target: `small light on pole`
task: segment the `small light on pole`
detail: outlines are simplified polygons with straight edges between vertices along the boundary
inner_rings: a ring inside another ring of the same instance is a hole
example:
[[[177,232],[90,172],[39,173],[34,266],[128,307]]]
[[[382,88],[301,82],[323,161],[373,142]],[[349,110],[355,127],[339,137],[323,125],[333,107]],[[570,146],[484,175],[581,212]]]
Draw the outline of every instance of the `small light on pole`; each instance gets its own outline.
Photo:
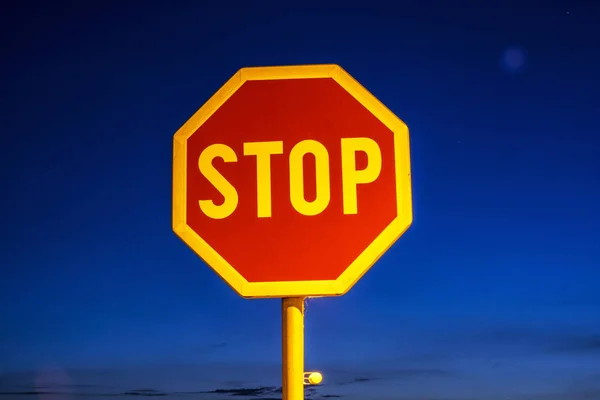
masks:
[[[319,372],[305,372],[304,375],[304,384],[307,385],[318,385],[322,382],[323,378],[322,374]]]

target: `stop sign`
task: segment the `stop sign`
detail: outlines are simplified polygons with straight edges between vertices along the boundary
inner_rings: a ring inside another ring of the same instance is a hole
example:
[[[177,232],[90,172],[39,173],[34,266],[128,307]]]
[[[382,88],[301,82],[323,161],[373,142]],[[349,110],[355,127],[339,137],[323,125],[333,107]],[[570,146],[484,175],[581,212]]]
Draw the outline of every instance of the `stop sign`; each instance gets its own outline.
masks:
[[[344,294],[408,228],[412,221],[409,139],[406,125],[338,65],[297,66],[242,68],[175,133],[173,155],[173,231],[242,297],[336,296]]]

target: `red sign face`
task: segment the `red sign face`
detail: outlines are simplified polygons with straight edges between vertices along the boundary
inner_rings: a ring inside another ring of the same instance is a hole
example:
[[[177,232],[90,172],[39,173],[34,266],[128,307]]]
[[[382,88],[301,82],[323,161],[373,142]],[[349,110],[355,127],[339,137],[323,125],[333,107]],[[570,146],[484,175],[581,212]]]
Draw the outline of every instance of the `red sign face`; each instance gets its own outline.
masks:
[[[250,69],[255,72],[263,72],[259,79],[244,79],[210,115],[204,114],[204,121],[193,129],[185,126],[185,146],[179,147],[176,137],[174,173],[174,229],[193,249],[244,297],[281,297],[295,295],[342,295],[409,226],[411,219],[407,129],[402,123],[353,80],[344,81],[348,75],[337,66],[318,66],[328,72],[315,74],[313,65],[308,77],[295,78],[293,67],[272,68],[271,71],[287,69],[291,76],[287,79],[279,73],[275,79],[264,79],[267,68]],[[383,117],[373,112],[373,108],[387,113]],[[176,217],[178,206],[186,211]]]

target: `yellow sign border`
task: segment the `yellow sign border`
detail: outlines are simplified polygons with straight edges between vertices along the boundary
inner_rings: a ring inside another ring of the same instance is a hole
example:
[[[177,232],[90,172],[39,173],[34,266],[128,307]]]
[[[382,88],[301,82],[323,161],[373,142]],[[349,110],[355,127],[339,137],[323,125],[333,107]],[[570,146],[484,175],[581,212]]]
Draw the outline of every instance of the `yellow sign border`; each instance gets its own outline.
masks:
[[[412,222],[412,195],[410,165],[409,131],[405,123],[401,120],[349,74],[339,66],[334,64],[309,65],[242,68],[227,81],[175,134],[173,140],[173,190],[172,225],[173,231],[243,298],[308,297],[337,296],[345,294],[409,227]],[[391,130],[394,136],[397,203],[398,215],[349,267],[336,280],[326,281],[262,282],[249,282],[240,274],[204,240],[186,224],[186,177],[187,139],[237,90],[247,81],[259,80],[302,79],[307,78],[332,78]]]

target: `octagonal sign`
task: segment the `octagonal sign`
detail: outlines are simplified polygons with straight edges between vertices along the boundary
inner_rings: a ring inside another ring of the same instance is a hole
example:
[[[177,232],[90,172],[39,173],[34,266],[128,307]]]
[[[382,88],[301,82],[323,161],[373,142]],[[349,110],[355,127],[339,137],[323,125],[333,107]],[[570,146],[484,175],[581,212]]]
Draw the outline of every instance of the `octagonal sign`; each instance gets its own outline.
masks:
[[[175,133],[173,155],[173,231],[242,297],[335,296],[345,294],[412,223],[412,210],[408,130],[405,124],[338,65],[308,65],[298,66],[242,68]]]

